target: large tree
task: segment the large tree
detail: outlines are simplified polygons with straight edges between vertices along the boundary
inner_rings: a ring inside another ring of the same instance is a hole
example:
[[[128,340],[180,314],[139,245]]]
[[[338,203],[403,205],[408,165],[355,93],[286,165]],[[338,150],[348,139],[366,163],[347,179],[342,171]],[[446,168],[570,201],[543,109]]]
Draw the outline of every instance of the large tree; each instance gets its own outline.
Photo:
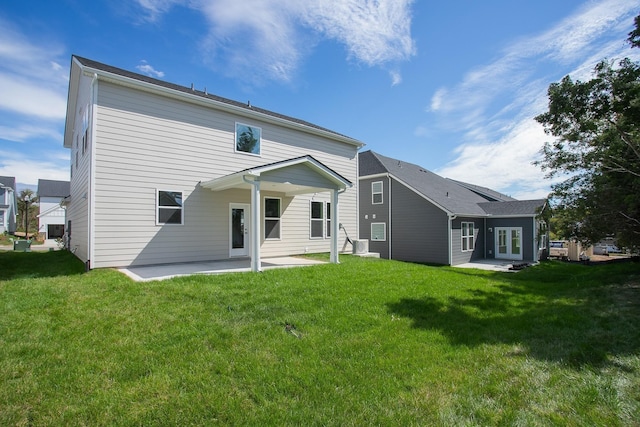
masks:
[[[536,163],[547,173],[547,177],[566,176],[565,180],[553,186],[552,199],[563,218],[564,229],[559,231],[567,237],[575,237],[584,242],[595,242],[608,235],[615,235],[621,244],[630,247],[640,247],[640,64],[627,58],[617,62],[603,60],[595,67],[592,80],[583,82],[567,76],[560,82],[551,84],[548,90],[549,110],[535,118],[543,125],[546,133],[556,137],[555,141],[546,143],[542,151],[542,159]],[[629,33],[628,41],[632,47],[640,47],[640,14],[635,20],[635,30]]]

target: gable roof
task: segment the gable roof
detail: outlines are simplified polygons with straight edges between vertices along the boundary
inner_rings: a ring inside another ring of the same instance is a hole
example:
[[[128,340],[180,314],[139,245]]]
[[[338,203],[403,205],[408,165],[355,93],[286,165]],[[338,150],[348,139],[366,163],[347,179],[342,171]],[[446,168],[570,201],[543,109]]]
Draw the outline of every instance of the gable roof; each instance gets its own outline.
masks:
[[[70,193],[70,181],[61,181],[51,180],[39,179],[37,192],[39,197],[67,197]]]
[[[365,165],[359,172],[359,176],[364,176],[382,173],[388,173],[450,214],[476,216],[486,216],[486,212],[477,204],[488,201],[479,195],[459,185],[452,181],[442,177],[417,165],[384,156],[369,150],[359,154],[359,165]]]
[[[0,177],[0,184],[3,186],[11,188],[15,191],[16,189],[16,181],[15,177],[1,176]]]
[[[360,147],[365,144],[355,139],[331,130],[300,119],[281,114],[251,105],[250,102],[244,103],[211,94],[206,91],[201,91],[194,89],[193,84],[190,88],[126,70],[75,55],[72,55],[72,65],[67,113],[68,118],[73,116],[69,116],[76,108],[70,109],[73,100],[72,91],[72,82],[74,78],[74,66],[80,67],[81,71],[92,74],[100,78],[114,78],[119,81],[126,80],[128,84],[159,88],[178,94],[205,102],[211,106],[226,109],[231,109],[235,112],[254,117],[258,119],[275,121],[279,123],[320,133],[326,136],[330,136],[343,142]],[[65,131],[65,146],[67,146],[67,136]]]
[[[352,186],[352,183],[346,178],[313,157],[309,155],[305,155],[299,157],[275,162],[259,166],[249,168],[218,178],[208,181],[200,183],[203,188],[207,188],[216,191],[232,188],[248,187],[248,183],[245,179],[247,176],[255,178],[259,177],[263,174],[276,170],[296,165],[304,164],[316,173],[334,184],[337,188],[344,189]],[[303,194],[308,193],[310,187],[291,184],[291,182],[280,183],[280,190],[288,194],[292,194],[296,193]]]
[[[546,203],[545,199],[520,201],[490,189],[445,178],[414,164],[387,157],[369,150],[359,153],[359,177],[364,177],[386,173],[390,175],[430,201],[451,215],[488,217],[493,216],[535,216]]]

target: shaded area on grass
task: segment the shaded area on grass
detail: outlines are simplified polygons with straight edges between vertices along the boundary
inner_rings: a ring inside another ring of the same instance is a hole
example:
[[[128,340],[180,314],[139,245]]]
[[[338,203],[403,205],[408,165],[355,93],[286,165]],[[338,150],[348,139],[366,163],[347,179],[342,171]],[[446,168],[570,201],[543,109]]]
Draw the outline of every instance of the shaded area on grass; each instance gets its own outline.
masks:
[[[555,262],[516,275],[499,273],[490,276],[496,283],[493,287],[482,289],[470,289],[462,296],[403,298],[387,305],[388,312],[411,319],[413,328],[438,331],[454,345],[474,347],[486,344],[507,344],[519,349],[513,356],[533,357],[543,361],[559,362],[575,368],[612,366],[616,357],[637,354],[640,350],[640,274],[628,275],[636,269],[639,274],[638,264],[622,266],[617,270],[596,268],[579,265],[568,266]],[[480,273],[466,269],[461,275],[473,276]]]
[[[68,251],[28,252],[0,251],[0,280],[7,280],[63,276],[80,274],[85,271],[84,265],[81,261]]]

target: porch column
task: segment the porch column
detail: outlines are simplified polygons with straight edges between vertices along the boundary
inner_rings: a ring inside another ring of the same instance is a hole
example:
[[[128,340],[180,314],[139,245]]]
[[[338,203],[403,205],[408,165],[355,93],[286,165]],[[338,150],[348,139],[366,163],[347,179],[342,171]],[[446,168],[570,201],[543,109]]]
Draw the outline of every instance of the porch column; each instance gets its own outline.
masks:
[[[331,237],[330,262],[333,263],[339,263],[338,248],[339,222],[338,210],[338,200],[339,190],[331,190]]]
[[[261,267],[260,248],[260,211],[261,213],[260,204],[260,181],[256,180],[252,182],[251,205],[251,251],[250,249],[251,257],[251,270],[254,272],[258,272],[262,271]]]

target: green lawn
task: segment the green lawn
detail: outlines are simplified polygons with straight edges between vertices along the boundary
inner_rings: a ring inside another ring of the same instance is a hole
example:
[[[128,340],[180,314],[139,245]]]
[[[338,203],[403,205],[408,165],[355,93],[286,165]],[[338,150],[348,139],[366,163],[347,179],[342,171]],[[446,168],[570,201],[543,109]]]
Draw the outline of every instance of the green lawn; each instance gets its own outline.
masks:
[[[84,273],[83,265],[67,252],[20,253],[0,252],[0,425],[444,425],[638,425],[640,418],[640,265],[632,263],[593,267],[550,262],[512,274],[427,266],[342,256],[342,264],[215,276],[200,276],[137,284],[112,269]]]

